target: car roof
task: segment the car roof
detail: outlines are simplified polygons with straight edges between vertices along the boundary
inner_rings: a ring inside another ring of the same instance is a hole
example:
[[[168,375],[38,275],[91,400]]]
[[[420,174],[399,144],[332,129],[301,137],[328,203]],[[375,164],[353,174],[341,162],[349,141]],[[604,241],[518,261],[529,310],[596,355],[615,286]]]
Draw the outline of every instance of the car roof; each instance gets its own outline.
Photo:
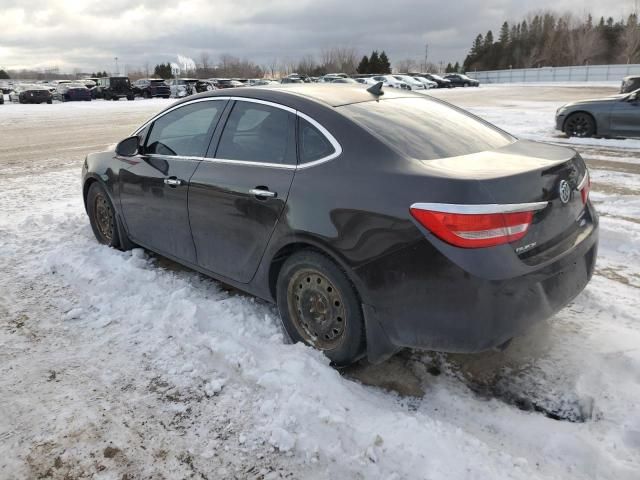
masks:
[[[202,98],[205,97],[228,96],[254,98],[284,104],[297,103],[301,100],[311,102],[324,104],[331,107],[336,107],[349,104],[376,100],[379,98],[366,90],[371,87],[360,84],[312,84],[283,84],[255,87],[247,87],[235,90],[231,93],[219,90],[200,94],[196,97]],[[391,88],[383,88],[384,99],[410,97],[425,97],[422,95]],[[196,98],[192,96],[184,100]]]

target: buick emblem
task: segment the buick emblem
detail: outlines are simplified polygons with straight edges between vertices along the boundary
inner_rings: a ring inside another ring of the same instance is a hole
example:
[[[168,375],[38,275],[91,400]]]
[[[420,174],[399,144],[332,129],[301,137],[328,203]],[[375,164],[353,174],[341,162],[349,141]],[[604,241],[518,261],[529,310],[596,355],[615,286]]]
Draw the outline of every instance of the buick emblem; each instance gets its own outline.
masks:
[[[559,185],[559,196],[562,203],[564,204],[568,203],[571,197],[571,188],[569,184],[566,180],[561,180],[561,181]]]

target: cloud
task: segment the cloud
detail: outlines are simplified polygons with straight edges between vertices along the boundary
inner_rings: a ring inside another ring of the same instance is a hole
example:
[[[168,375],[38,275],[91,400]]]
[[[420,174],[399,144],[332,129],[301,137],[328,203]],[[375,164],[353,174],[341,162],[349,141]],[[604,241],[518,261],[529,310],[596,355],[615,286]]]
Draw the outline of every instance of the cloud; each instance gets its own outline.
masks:
[[[633,2],[619,1],[614,9],[594,0],[583,0],[579,12],[575,12],[575,2],[566,0],[459,0],[452,2],[437,0],[396,0],[391,2],[376,0],[262,0],[235,0],[231,2],[199,0],[45,0],[0,0],[0,65],[6,68],[43,67],[56,65],[65,70],[80,68],[85,70],[110,69],[116,55],[122,64],[136,66],[176,60],[177,53],[198,58],[200,52],[206,52],[214,59],[224,52],[265,64],[273,59],[290,60],[306,54],[318,54],[321,49],[336,46],[354,47],[363,54],[375,49],[385,49],[392,60],[424,57],[424,43],[429,43],[429,60],[434,61],[462,61],[477,33],[498,29],[505,19],[519,19],[529,11],[552,7],[557,11],[572,11],[580,17],[590,11],[597,15],[613,15],[619,19],[630,12]]]

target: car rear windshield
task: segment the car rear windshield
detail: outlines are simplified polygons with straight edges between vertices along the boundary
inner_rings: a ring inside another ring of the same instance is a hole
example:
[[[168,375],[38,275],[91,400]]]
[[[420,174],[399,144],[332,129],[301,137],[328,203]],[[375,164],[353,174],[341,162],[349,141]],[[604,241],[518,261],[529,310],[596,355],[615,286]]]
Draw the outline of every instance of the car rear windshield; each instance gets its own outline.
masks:
[[[498,148],[514,142],[515,138],[498,129],[463,112],[440,102],[426,98],[398,98],[386,100],[362,102],[339,107],[342,112],[394,147],[403,154],[416,159],[427,160],[465,155]]]

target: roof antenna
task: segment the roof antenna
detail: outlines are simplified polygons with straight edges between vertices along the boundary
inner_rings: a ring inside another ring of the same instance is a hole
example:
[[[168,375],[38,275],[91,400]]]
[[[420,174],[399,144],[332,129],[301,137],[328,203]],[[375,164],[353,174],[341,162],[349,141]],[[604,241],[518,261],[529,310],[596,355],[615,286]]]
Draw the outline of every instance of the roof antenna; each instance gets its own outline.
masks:
[[[382,90],[383,82],[381,81],[366,89],[368,92],[374,95],[379,96],[384,95],[384,93]]]

